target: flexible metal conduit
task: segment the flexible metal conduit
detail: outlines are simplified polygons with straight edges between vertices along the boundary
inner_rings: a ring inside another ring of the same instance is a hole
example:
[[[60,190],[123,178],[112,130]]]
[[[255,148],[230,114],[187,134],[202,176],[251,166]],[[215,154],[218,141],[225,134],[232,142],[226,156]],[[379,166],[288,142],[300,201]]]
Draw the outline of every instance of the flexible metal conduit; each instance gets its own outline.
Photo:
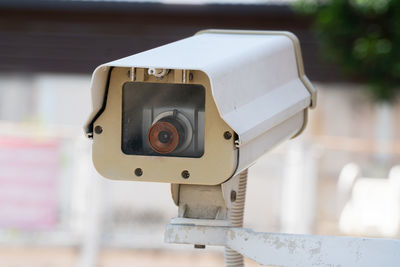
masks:
[[[248,168],[239,174],[239,185],[238,190],[235,201],[232,206],[230,213],[230,218],[232,227],[243,227],[244,210],[245,204],[246,190],[247,184]],[[225,263],[226,267],[244,267],[244,263],[243,256],[235,251],[225,246]]]

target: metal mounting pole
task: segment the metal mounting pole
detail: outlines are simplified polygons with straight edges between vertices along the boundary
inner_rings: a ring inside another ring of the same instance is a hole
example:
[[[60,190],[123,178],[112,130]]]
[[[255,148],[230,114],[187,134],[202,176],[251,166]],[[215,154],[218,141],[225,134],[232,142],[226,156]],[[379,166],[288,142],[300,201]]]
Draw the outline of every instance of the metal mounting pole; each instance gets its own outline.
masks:
[[[243,211],[239,205],[235,207],[235,202],[239,203],[238,198],[243,198],[241,205],[244,207],[244,194],[246,185],[240,178],[247,177],[247,172],[233,178],[221,186],[198,186],[194,185],[174,186],[172,191],[174,200],[179,206],[179,217],[172,219],[165,232],[165,243],[194,244],[198,247],[209,245],[225,246],[234,256],[235,261],[228,261],[229,255],[226,260],[227,266],[243,266],[243,255],[263,265],[268,265],[288,267],[307,266],[360,267],[374,267],[378,266],[393,267],[400,267],[400,240],[326,236],[301,235],[276,233],[257,233],[249,229],[241,228],[243,217]],[[241,227],[234,227],[237,223]],[[239,192],[244,193],[239,197]]]
[[[169,243],[192,244],[200,243],[208,245],[227,246],[241,254],[253,260],[262,265],[268,265],[288,267],[309,266],[360,267],[374,267],[379,266],[392,267],[396,267],[400,266],[400,240],[325,236],[302,235],[275,233],[257,233],[249,229],[218,226],[205,226],[168,224],[166,232],[165,241]]]

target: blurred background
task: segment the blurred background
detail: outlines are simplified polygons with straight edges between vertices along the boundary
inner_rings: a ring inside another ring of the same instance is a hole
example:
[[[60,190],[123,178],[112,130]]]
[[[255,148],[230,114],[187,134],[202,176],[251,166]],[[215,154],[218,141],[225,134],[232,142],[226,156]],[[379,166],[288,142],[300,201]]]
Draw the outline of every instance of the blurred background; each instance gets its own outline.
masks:
[[[250,168],[244,225],[257,231],[400,238],[400,107],[397,94],[400,76],[400,43],[400,3],[394,0],[273,1],[265,0],[198,0],[50,1],[0,0],[0,267],[125,266],[223,266],[222,249],[211,247],[204,250],[194,250],[192,246],[168,245],[163,243],[164,228],[171,218],[177,215],[168,184],[118,182],[106,180],[96,173],[91,162],[90,142],[84,136],[82,127],[90,111],[90,76],[95,67],[103,63],[187,37],[203,29],[214,28],[293,31],[300,39],[306,73],[319,91],[317,108],[310,112],[308,128],[303,135],[278,147]],[[256,266],[254,262],[247,261],[248,266]]]

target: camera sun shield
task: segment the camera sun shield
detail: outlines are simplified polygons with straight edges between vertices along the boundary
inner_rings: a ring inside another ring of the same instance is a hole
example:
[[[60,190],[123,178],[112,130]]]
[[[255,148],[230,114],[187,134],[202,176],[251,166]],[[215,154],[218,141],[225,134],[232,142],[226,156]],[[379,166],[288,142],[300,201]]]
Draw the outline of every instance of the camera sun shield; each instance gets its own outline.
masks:
[[[316,92],[304,73],[299,42],[293,34],[287,32],[257,31],[206,30],[192,37],[99,66],[94,72],[91,85],[93,110],[85,126],[86,135],[93,140],[92,150],[94,166],[100,174],[110,179],[209,185],[220,184],[252,165],[258,158],[280,143],[301,133],[306,126],[308,109],[316,104]]]

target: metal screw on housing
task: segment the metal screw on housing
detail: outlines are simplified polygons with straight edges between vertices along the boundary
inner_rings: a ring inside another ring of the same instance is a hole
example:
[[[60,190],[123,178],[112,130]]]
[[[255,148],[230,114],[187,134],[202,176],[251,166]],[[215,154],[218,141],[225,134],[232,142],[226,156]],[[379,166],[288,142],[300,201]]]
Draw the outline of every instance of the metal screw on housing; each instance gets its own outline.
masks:
[[[228,140],[232,138],[232,133],[228,131],[224,132],[224,137],[227,141]]]
[[[102,127],[98,125],[99,126],[96,126],[94,130],[96,134],[101,134],[103,132],[103,128]]]
[[[184,170],[183,172],[182,170],[181,176],[182,174],[182,178],[187,179],[190,177],[190,173],[186,170]]]
[[[142,176],[143,172],[144,171],[140,168],[136,168],[135,171],[134,170],[136,176]]]

